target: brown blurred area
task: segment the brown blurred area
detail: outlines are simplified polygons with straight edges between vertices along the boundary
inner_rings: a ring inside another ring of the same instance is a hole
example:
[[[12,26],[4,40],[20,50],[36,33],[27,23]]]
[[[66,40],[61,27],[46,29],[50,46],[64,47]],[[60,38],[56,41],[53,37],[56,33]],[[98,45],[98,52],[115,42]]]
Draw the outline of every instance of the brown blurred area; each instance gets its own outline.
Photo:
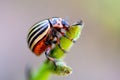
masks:
[[[81,19],[84,21],[85,25],[82,32],[80,39],[76,42],[72,48],[68,53],[65,58],[66,63],[73,68],[73,72],[72,75],[65,77],[53,76],[52,75],[51,80],[101,80],[120,80],[120,21],[120,9],[120,5],[119,7],[120,1],[118,0],[0,0],[0,54],[0,80],[25,80],[25,68],[27,64],[31,64],[33,68],[37,69],[44,60],[45,58],[44,53],[41,57],[36,57],[28,48],[26,40],[27,32],[28,34],[28,29],[35,23],[41,20],[51,17],[58,16],[64,18],[70,22],[70,24],[72,24],[77,21]]]

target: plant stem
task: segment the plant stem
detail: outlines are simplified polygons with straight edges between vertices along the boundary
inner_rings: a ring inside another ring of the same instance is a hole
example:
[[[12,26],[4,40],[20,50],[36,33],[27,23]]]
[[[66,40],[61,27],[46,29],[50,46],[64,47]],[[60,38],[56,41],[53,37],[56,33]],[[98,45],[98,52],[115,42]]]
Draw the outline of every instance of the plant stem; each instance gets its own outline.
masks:
[[[51,66],[51,65],[46,62],[48,61],[45,61],[42,65],[41,67],[40,65],[40,68],[37,73],[32,76],[32,80],[49,80],[51,73],[49,70]]]
[[[47,60],[42,64],[42,65],[38,71],[34,76],[33,74],[31,80],[49,80],[50,77],[53,72],[56,74],[60,75],[64,75],[62,76],[70,74],[71,70],[71,68],[63,64],[58,64],[58,68],[55,68],[54,64],[51,62]],[[69,36],[69,37],[75,39],[73,40],[77,40],[79,37],[81,33],[82,27],[83,29],[83,24],[82,23],[78,23],[75,25],[71,26],[70,30],[66,32],[66,35]],[[51,56],[59,60],[60,59],[64,57],[64,53],[56,44],[56,47],[52,50],[51,51],[50,56]],[[63,50],[69,51],[69,50],[73,44],[73,42],[68,39],[64,37],[61,37],[60,42],[61,47],[65,49]]]

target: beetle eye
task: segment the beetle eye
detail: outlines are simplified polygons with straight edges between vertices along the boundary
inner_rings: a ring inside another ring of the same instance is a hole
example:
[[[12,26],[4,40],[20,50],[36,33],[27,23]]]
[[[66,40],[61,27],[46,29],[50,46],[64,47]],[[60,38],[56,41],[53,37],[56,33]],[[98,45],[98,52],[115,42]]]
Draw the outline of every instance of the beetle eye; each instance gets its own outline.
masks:
[[[66,27],[69,27],[69,23],[67,21],[63,20],[62,21],[62,25]]]

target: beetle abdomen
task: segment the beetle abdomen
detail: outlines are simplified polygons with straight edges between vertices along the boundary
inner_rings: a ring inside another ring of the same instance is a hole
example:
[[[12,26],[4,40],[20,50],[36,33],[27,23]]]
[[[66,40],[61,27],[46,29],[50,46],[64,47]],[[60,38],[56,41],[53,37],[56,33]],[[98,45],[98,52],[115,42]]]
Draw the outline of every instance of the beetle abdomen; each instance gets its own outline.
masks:
[[[48,20],[45,20],[36,24],[32,27],[30,28],[29,33],[27,39],[29,48],[34,52],[33,50],[36,45],[38,45],[38,42],[42,47],[43,44],[41,42],[42,40],[48,32],[50,28],[50,24],[49,24]],[[39,45],[39,47],[40,47],[40,46]],[[41,52],[42,52],[42,51],[41,50]]]
[[[47,36],[46,36],[41,40],[34,46],[33,51],[36,55],[39,55],[43,53],[46,49],[47,48],[51,46],[49,45],[47,45],[45,44]]]

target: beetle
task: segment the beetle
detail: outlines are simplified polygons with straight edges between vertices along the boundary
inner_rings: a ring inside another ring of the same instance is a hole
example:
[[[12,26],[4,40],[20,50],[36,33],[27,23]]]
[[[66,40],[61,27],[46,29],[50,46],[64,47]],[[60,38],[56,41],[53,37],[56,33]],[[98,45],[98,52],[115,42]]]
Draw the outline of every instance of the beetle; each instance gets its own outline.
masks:
[[[30,28],[27,38],[28,45],[30,49],[34,54],[39,55],[41,55],[44,51],[47,58],[48,59],[54,62],[54,64],[56,60],[54,60],[56,59],[49,56],[50,54],[50,50],[52,49],[52,45],[54,44],[58,44],[59,48],[63,51],[65,52],[65,50],[61,47],[60,42],[60,37],[63,36],[74,42],[74,40],[70,38],[67,36],[66,36],[65,32],[68,31],[69,31],[70,26],[68,22],[62,18],[58,17],[51,17],[53,18],[46,19],[37,23]]]

